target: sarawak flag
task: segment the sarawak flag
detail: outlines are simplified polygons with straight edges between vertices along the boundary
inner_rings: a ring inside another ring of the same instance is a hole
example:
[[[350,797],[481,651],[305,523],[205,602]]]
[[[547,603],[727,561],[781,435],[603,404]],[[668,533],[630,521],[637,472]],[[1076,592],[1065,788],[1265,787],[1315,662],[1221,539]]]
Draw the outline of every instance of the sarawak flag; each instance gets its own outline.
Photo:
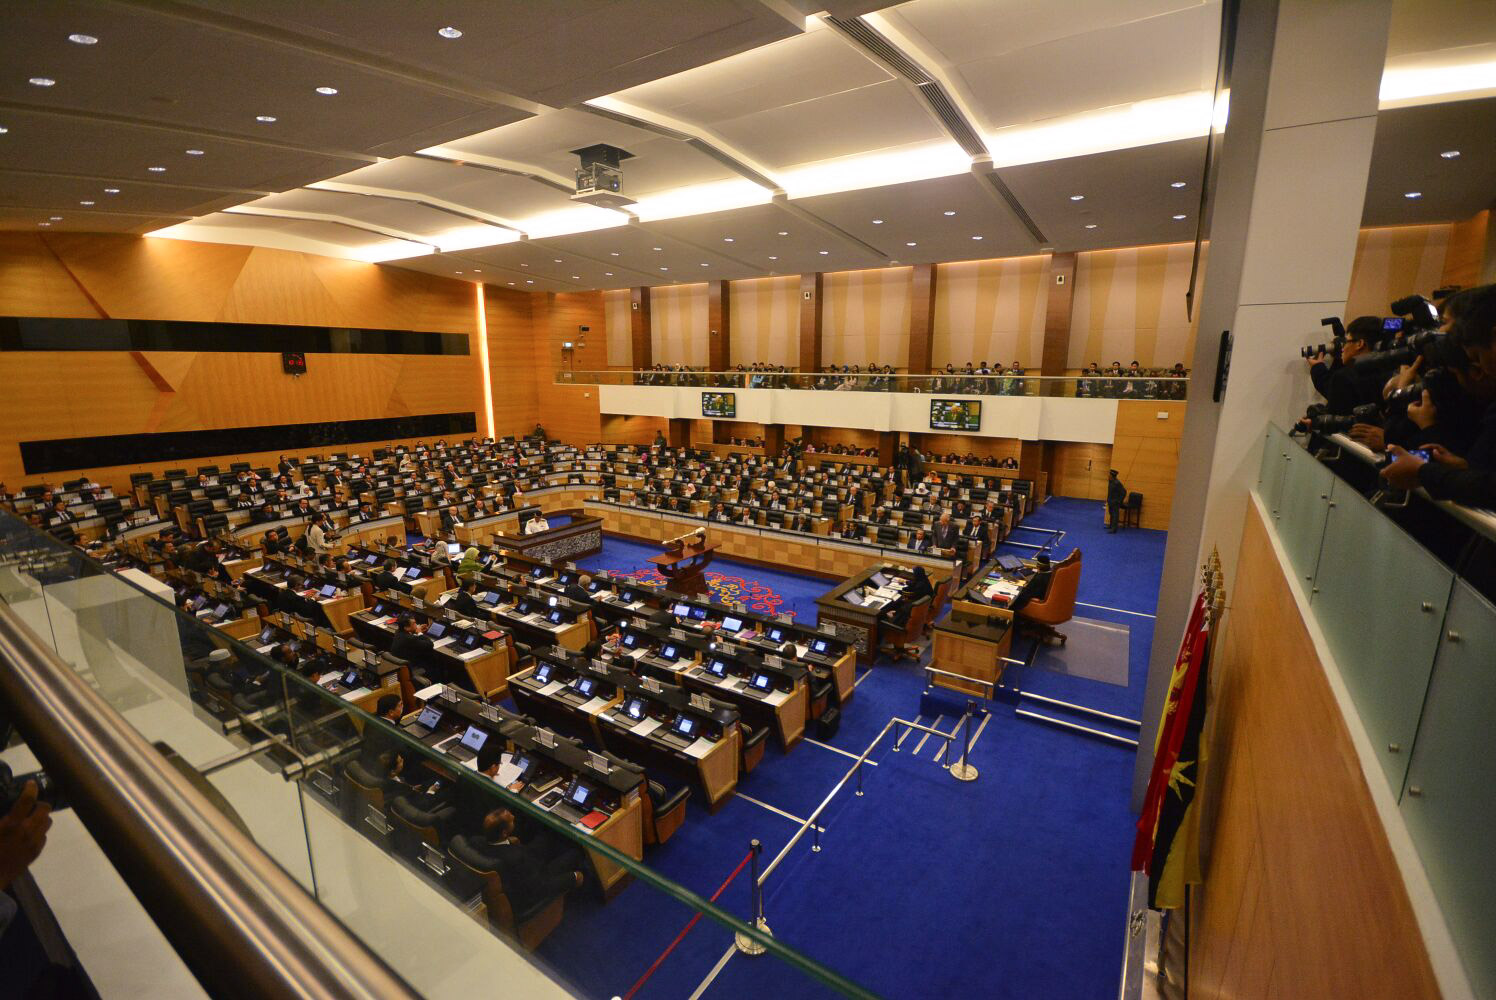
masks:
[[[1176,661],[1155,744],[1155,756],[1133,850],[1132,869],[1149,874],[1149,906],[1158,910],[1183,906],[1185,884],[1200,882],[1198,851],[1198,821],[1195,799],[1203,763],[1202,733],[1205,713],[1205,679],[1209,648],[1209,632],[1204,594],[1198,595]]]

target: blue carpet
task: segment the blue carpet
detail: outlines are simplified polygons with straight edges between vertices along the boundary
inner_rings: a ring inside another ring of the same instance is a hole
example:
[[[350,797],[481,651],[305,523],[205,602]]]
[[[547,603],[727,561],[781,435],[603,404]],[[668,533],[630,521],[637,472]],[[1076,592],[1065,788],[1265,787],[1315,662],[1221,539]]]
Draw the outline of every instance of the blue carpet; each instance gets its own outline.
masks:
[[[815,599],[833,588],[836,582],[825,578],[771,570],[718,557],[705,575],[715,596],[741,601],[751,610],[768,614],[791,614],[799,621],[814,624],[818,618]],[[646,561],[649,557],[659,555],[662,550],[659,545],[609,537],[600,553],[576,561],[580,569],[630,575],[642,580],[663,584],[664,578]]]
[[[766,914],[776,938],[881,995],[896,997],[961,996],[1097,998],[1114,995],[1120,974],[1134,817],[1128,808],[1133,754],[1123,749],[1015,717],[1009,704],[997,703],[971,754],[982,776],[973,784],[958,783],[933,760],[941,741],[910,735],[897,753],[886,737],[864,773],[866,796],[844,789],[824,812],[820,854],[804,838],[774,873],[767,886]],[[830,749],[807,739],[787,755],[771,742],[759,767],[740,781],[740,794],[712,815],[693,798],[686,822],[668,844],[647,850],[645,864],[703,896],[712,894],[743,858],[751,837],[763,841],[765,864],[789,841],[799,823],[750,799],[798,817],[809,816],[893,715],[915,720],[926,684],[919,667],[878,662],[860,678]],[[1135,717],[1140,710],[1165,533],[1135,530],[1106,534],[1097,502],[1051,499],[1028,522],[1067,531],[1059,553],[1080,545],[1086,558],[1079,594],[1077,616],[1129,626],[1127,686],[1035,669],[1014,671],[1008,679],[1031,691]],[[586,995],[622,996],[685,925],[692,913],[653,887],[636,881],[605,905],[588,898],[569,899],[567,917],[536,954]],[[696,989],[732,943],[728,931],[704,917],[636,995],[641,1000],[688,996]],[[729,958],[704,995],[710,998],[831,996],[830,991],[775,957]],[[830,581],[719,560],[713,567],[734,586],[770,594],[802,620],[815,621],[814,598],[830,588]],[[578,562],[585,569],[637,572],[659,548],[609,537],[601,554]],[[749,912],[749,872],[745,869],[722,895],[722,906],[744,918]],[[949,731],[956,717],[917,718]]]

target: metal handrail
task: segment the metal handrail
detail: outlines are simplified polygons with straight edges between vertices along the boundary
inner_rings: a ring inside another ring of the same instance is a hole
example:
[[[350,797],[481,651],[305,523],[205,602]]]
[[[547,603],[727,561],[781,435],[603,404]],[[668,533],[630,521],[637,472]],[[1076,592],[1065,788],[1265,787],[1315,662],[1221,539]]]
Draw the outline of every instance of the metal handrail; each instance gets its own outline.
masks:
[[[1103,380],[1126,381],[1136,380],[1182,382],[1190,381],[1191,377],[1147,373],[1111,375],[1103,373],[1091,374],[1055,375],[994,373],[988,374],[938,371],[923,373],[896,371],[892,373],[877,372],[805,371],[798,369],[779,371],[716,370],[691,368],[679,369],[631,369],[620,368],[603,370],[557,370],[556,375],[578,376],[591,375],[618,377],[629,375],[668,376],[723,376],[772,378],[776,377],[836,375],[859,378],[951,379],[985,379],[989,380],[1016,379],[1057,382],[1083,380]]]
[[[44,768],[67,790],[75,811],[185,964],[212,995],[226,997],[293,997],[364,1000],[419,996],[220,812],[66,663],[5,607],[0,608],[0,699]]]

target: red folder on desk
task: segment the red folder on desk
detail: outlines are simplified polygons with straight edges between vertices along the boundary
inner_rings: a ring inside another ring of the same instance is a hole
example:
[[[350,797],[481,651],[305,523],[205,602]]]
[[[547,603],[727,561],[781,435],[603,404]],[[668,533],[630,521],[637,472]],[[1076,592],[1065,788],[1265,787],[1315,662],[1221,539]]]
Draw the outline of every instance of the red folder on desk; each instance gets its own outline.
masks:
[[[580,818],[580,822],[589,829],[596,829],[605,822],[609,818],[608,814],[595,810]]]

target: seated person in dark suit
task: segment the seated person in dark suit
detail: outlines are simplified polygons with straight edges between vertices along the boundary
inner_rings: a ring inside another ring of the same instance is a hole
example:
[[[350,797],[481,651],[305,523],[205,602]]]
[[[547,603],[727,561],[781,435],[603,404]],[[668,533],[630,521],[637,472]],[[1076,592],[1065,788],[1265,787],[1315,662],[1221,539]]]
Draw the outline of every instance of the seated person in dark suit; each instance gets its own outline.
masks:
[[[910,583],[905,589],[902,596],[889,608],[882,612],[881,617],[890,625],[896,628],[902,628],[907,622],[914,604],[926,597],[933,597],[934,588],[923,567],[915,567]]]
[[[398,565],[393,559],[385,561],[381,569],[372,576],[372,585],[378,589],[401,589],[399,580],[395,577],[394,572]]]
[[[1010,610],[1016,613],[1032,601],[1046,598],[1050,588],[1053,576],[1053,571],[1048,554],[1040,553],[1036,558],[1037,567],[1035,573],[1026,580],[1010,606]]]
[[[477,589],[477,582],[470,580],[462,583],[448,603],[449,607],[464,614],[476,614],[479,610],[475,596]]]
[[[579,850],[558,838],[538,834],[527,844],[514,835],[515,818],[510,810],[502,808],[488,812],[483,821],[483,833],[479,836],[460,835],[452,840],[453,855],[479,869],[497,871],[503,880],[505,891],[517,913],[530,912],[547,901],[582,885],[584,860]]]
[[[404,761],[398,751],[399,743],[396,737],[382,726],[372,723],[365,725],[359,756],[359,765],[370,775],[383,779],[388,785],[399,787],[396,781],[404,766]],[[402,713],[402,701],[398,695],[391,694],[380,697],[376,705],[375,715],[397,726]]]
[[[398,619],[397,632],[389,651],[390,655],[403,660],[413,666],[424,662],[434,650],[433,640],[429,638],[413,616],[404,613]]]
[[[911,533],[906,544],[907,548],[917,553],[925,553],[930,551],[932,547],[932,540],[924,529],[920,528]]]
[[[586,587],[591,583],[591,575],[581,574],[576,581],[565,586],[563,592],[565,596],[573,600],[585,603],[590,601],[590,594]]]

